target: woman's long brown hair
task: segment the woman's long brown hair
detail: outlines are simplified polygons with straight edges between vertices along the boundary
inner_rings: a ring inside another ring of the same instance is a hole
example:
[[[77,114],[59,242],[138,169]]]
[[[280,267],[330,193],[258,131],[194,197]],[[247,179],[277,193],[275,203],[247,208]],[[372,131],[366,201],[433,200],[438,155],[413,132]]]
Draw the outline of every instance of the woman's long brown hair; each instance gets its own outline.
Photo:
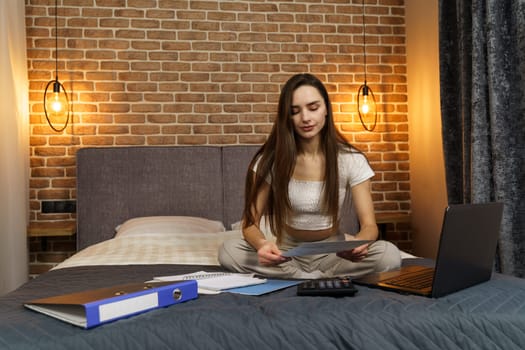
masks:
[[[331,103],[326,88],[320,80],[313,75],[305,73],[292,76],[285,84],[279,97],[277,116],[270,134],[267,140],[256,153],[251,162],[246,179],[245,194],[245,202],[243,216],[243,228],[256,224],[252,210],[255,210],[257,195],[269,175],[271,179],[271,189],[266,207],[261,214],[268,219],[272,233],[277,237],[277,242],[281,241],[286,218],[291,210],[288,188],[289,182],[293,174],[300,145],[294,130],[292,115],[292,104],[294,91],[301,86],[308,85],[317,88],[325,102],[327,112],[325,125],[321,131],[321,144],[325,159],[325,183],[322,201],[322,208],[326,214],[332,217],[332,221],[335,225],[339,223],[338,213],[339,209],[339,185],[338,154],[340,150],[356,151],[335,128]],[[256,177],[252,170],[258,160]]]

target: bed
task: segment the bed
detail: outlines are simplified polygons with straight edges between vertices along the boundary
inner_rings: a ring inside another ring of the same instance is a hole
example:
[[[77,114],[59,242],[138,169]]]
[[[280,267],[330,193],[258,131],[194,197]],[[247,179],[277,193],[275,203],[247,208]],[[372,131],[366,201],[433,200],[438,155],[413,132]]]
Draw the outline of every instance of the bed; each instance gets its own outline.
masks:
[[[225,292],[214,295],[200,295],[197,299],[148,312],[87,330],[82,329],[24,308],[23,303],[31,299],[125,283],[146,281],[155,276],[173,275],[201,271],[223,271],[217,262],[216,248],[225,239],[239,236],[238,224],[242,207],[244,178],[247,165],[258,146],[183,146],[167,147],[84,148],[77,152],[77,235],[78,253],[53,269],[0,298],[0,349],[320,349],[525,349],[525,280],[495,273],[490,281],[438,299],[405,295],[357,286],[358,292],[355,297],[298,297],[294,286],[261,296],[249,296]],[[350,214],[343,224],[345,232],[355,231],[355,221]],[[410,264],[421,260],[407,256],[402,263]]]

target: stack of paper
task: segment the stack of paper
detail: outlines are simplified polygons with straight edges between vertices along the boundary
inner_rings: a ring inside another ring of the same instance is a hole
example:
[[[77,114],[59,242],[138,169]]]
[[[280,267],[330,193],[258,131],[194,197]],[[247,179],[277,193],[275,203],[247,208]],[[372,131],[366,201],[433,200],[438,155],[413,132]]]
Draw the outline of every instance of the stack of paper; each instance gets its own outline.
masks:
[[[243,287],[265,283],[267,280],[263,278],[258,278],[253,275],[255,274],[246,274],[222,272],[211,272],[200,271],[189,274],[168,276],[153,277],[155,281],[165,281],[163,282],[186,280],[196,280],[199,288],[199,293],[210,294],[206,291],[217,292],[229,289]]]

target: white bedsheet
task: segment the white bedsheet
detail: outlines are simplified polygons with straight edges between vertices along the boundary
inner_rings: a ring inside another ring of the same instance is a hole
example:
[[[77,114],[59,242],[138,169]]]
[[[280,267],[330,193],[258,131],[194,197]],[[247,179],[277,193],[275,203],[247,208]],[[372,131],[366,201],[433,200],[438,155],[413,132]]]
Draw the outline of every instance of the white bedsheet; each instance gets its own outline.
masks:
[[[237,230],[214,233],[176,233],[170,234],[162,233],[158,234],[152,233],[136,234],[132,236],[116,237],[88,247],[78,252],[52,269],[80,266],[103,265],[159,264],[185,264],[208,265],[218,265],[218,250],[223,241],[230,238],[241,238],[241,232]]]
[[[78,252],[52,269],[57,269],[69,267],[101,265],[120,265],[175,264],[198,265],[219,265],[218,258],[218,249],[225,240],[232,238],[240,238],[243,234],[238,230],[213,233],[141,233],[130,236],[117,237],[88,247]],[[402,259],[414,256],[405,252],[401,252]]]

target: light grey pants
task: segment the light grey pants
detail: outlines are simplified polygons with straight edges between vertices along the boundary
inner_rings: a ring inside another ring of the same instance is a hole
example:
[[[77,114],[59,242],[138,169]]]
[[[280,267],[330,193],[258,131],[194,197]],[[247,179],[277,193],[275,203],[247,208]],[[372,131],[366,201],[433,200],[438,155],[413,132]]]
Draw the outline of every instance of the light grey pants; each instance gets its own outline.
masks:
[[[226,240],[219,250],[219,261],[222,266],[231,271],[243,273],[254,273],[268,277],[307,279],[324,278],[340,276],[347,276],[358,277],[369,273],[386,271],[398,268],[401,263],[401,257],[399,249],[392,243],[385,241],[376,241],[369,246],[366,258],[359,262],[352,262],[346,259],[340,258],[335,254],[322,254],[318,255],[294,257],[289,261],[276,266],[264,266],[259,264],[257,253],[249,243],[242,238]],[[289,249],[300,243],[286,234],[279,248],[284,251]],[[326,241],[337,240],[336,236],[327,239]]]

